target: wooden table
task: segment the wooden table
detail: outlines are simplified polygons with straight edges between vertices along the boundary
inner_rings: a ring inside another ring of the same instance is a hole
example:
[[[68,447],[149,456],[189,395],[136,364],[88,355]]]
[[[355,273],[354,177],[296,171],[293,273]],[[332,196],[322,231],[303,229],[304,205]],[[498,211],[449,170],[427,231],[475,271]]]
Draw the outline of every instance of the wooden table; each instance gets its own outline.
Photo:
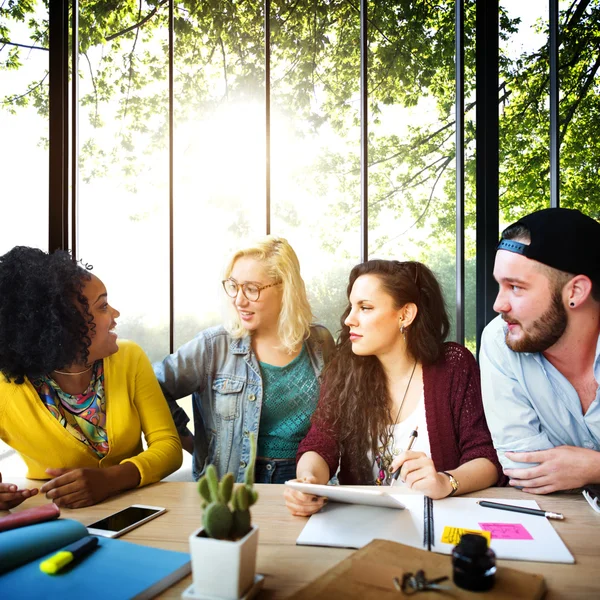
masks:
[[[547,599],[600,598],[600,514],[593,511],[581,495],[563,494],[535,497],[513,489],[493,488],[472,495],[480,497],[514,499],[536,499],[542,509],[565,513],[566,520],[551,522],[575,558],[576,565],[501,560],[498,564],[544,575],[548,588]],[[302,587],[350,554],[353,550],[296,546],[295,541],[307,519],[291,516],[284,506],[282,485],[258,485],[260,500],[252,509],[254,522],[260,526],[257,572],[266,575],[265,584],[259,599],[284,598]],[[126,493],[89,508],[72,510],[62,509],[62,516],[88,524],[113,512],[135,503],[163,506],[168,509],[167,513],[125,535],[123,539],[141,544],[180,551],[189,552],[187,537],[201,524],[200,500],[195,483],[162,482],[148,487]],[[192,582],[189,576],[165,592],[160,598],[179,599],[182,591]],[[17,510],[46,502],[45,497],[37,496],[21,505]],[[12,479],[20,487],[36,485],[40,482]]]

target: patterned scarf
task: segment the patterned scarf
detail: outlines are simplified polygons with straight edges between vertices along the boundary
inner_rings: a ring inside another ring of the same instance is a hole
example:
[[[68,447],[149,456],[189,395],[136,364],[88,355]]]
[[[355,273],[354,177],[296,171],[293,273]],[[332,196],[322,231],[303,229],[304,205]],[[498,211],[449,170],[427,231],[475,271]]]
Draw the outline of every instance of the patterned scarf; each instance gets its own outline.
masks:
[[[41,399],[49,411],[70,434],[93,450],[96,455],[102,458],[108,453],[109,449],[106,426],[103,361],[99,360],[94,363],[90,384],[82,394],[71,395],[64,392],[50,376],[45,375],[35,379],[32,383]]]

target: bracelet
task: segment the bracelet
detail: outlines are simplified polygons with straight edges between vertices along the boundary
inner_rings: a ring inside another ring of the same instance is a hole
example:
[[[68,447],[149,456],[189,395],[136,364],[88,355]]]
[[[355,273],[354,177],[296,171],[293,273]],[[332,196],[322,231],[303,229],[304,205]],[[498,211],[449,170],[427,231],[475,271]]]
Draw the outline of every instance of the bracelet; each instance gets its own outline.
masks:
[[[447,476],[449,480],[452,487],[452,491],[449,493],[447,497],[451,497],[452,496],[458,491],[459,487],[459,483],[457,479],[450,473],[445,471],[440,472]]]

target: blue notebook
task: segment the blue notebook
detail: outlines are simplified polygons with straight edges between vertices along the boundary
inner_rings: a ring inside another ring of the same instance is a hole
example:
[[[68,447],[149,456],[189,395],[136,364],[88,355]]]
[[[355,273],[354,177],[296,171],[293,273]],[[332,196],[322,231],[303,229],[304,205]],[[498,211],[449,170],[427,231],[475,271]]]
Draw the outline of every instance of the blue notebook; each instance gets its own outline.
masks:
[[[39,564],[46,558],[70,543],[88,535],[87,529],[80,522],[64,519],[32,525],[0,533],[0,596],[2,600],[47,599],[69,599],[101,597],[113,600],[145,599],[153,597],[189,573],[191,568],[189,554],[143,546],[117,539],[99,538],[99,547],[79,562],[55,575],[48,575],[40,571]]]

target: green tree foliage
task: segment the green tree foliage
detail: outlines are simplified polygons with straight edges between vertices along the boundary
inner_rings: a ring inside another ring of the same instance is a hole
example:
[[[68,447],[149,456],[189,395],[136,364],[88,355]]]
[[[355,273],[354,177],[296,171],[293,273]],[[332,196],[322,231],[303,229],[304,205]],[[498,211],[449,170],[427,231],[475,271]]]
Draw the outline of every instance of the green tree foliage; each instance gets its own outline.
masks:
[[[598,171],[600,90],[598,72],[600,65],[600,3],[596,0],[575,0],[561,13],[559,41],[560,123],[560,161],[561,203],[565,206],[581,209],[596,218],[600,217],[600,201]],[[502,86],[506,99],[501,120],[502,136],[501,141],[502,189],[501,204],[506,220],[510,221],[524,213],[549,206],[549,119],[548,110],[549,68],[549,43],[537,51],[520,57],[513,63],[504,65]]]
[[[392,215],[402,215],[402,235],[428,227],[432,233],[417,257],[434,265],[444,282],[453,271],[455,122],[454,109],[454,0],[376,0],[369,4],[369,47],[368,54],[370,199],[369,220],[373,230]],[[323,247],[343,259],[350,257],[341,239],[342,232],[359,228],[359,109],[360,25],[358,0],[272,0],[270,13],[271,89],[273,106],[292,119],[297,137],[333,134],[339,142],[316,153],[311,174],[295,184],[304,186],[311,197],[328,199],[331,207],[321,226]],[[101,132],[110,118],[120,124],[111,149],[100,145],[93,136],[81,141],[81,175],[85,182],[105,176],[109,170],[120,169],[133,187],[140,172],[140,139],[145,154],[168,147],[167,50],[168,0],[80,0],[79,29],[81,55],[79,78],[88,84],[80,100],[94,131]],[[265,97],[264,5],[260,0],[180,0],[174,4],[176,118],[184,120],[212,114],[224,101],[240,103]],[[563,5],[560,16],[560,111],[561,193],[563,206],[578,207],[599,218],[600,92],[597,75],[600,64],[600,0],[574,0]],[[501,56],[498,98],[501,113],[500,174],[502,219],[506,221],[549,204],[548,42],[535,50],[517,57]],[[48,42],[48,1],[9,0],[0,4],[0,71],[20,69],[25,52],[47,52]],[[467,259],[474,257],[473,235],[475,215],[475,0],[466,1],[465,49],[466,83],[465,131]],[[30,103],[47,115],[47,72],[24,88],[6,93],[1,105],[12,112]],[[433,108],[434,119],[414,119],[403,134],[385,129],[395,106],[419,113],[426,106]],[[315,280],[317,312],[327,313],[326,303],[343,304],[345,280],[339,286]],[[519,22],[501,9],[500,22],[502,44],[518,31]],[[231,227],[245,230],[249,227],[243,206],[233,199]],[[294,228],[299,222],[295,206],[280,206],[275,216]],[[371,255],[384,248],[398,236],[383,234],[372,241]],[[30,40],[13,38],[14,25],[27,26]],[[547,39],[547,22],[536,25]],[[327,314],[326,321],[337,324],[337,317]],[[143,211],[134,213],[131,219],[143,219]]]
[[[384,0],[370,4],[369,91],[373,124],[387,105],[415,106],[426,97],[434,99],[438,109],[438,122],[411,126],[407,137],[381,134],[371,136],[371,163],[374,168],[370,219],[376,220],[382,209],[407,206],[417,219],[426,211],[436,212],[442,231],[447,226],[445,215],[451,214],[451,194],[436,195],[436,207],[423,189],[433,189],[445,171],[452,175],[454,155],[454,1]],[[131,136],[152,130],[151,142],[160,145],[166,144],[166,88],[155,83],[166,78],[168,0],[89,0],[80,2],[81,78],[91,78],[93,91],[80,98],[83,106],[118,100],[117,118],[127,123],[121,130],[120,151],[111,158],[122,165],[122,153],[131,149]],[[358,1],[339,0],[320,2],[275,0],[271,12],[272,83],[275,100],[318,132],[325,122],[342,134],[357,126],[359,39]],[[221,100],[210,93],[211,79],[222,79],[224,97],[242,99],[261,96],[264,88],[263,3],[257,0],[238,2],[227,0],[184,0],[175,4],[177,111],[209,111]],[[600,3],[596,0],[576,0],[561,13],[560,51],[562,183],[565,203],[598,212],[597,170],[599,93],[596,76],[600,63]],[[548,204],[548,44],[515,60],[502,59],[499,96],[502,107],[502,207],[506,219]],[[19,69],[22,53],[48,46],[47,1],[37,11],[35,0],[12,0],[0,6],[0,69]],[[356,196],[359,172],[356,153],[330,152],[318,158],[321,171],[335,170],[348,175],[339,195]],[[47,78],[5,96],[3,106],[12,110],[29,102],[47,112]],[[466,96],[473,99],[475,2],[466,2]],[[466,148],[468,182],[472,193],[474,113],[474,99],[467,104]],[[11,24],[28,24],[30,41],[11,38]],[[501,13],[502,36],[514,34],[516,23]],[[96,110],[91,118],[98,129],[104,125]],[[473,204],[470,192],[468,215],[472,223]],[[446,190],[453,190],[451,176]]]

